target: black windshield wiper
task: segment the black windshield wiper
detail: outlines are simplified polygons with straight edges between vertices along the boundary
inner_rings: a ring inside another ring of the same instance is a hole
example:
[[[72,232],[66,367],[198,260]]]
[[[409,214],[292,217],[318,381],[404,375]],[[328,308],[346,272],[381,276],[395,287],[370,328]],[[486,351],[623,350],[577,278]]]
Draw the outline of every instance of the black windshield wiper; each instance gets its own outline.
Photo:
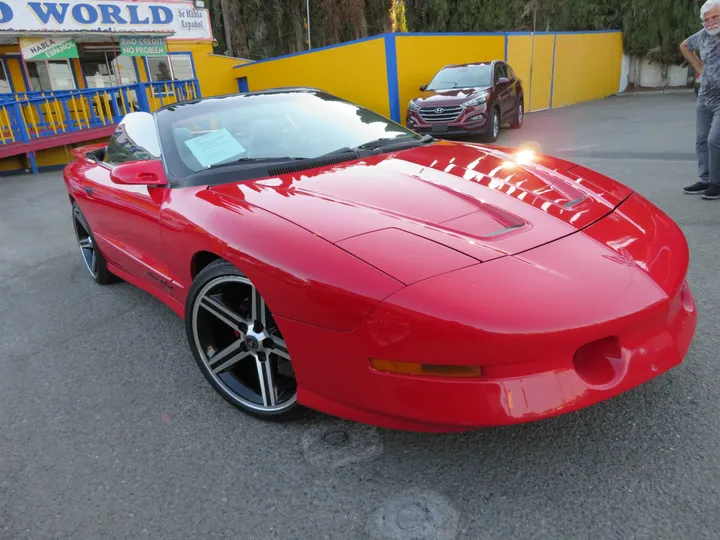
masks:
[[[324,154],[311,159],[321,159],[327,157],[338,155],[347,154],[357,154],[357,149],[349,147],[343,147]]]
[[[288,162],[308,159],[310,158],[290,157],[286,157],[281,156],[277,157],[253,158],[244,157],[237,160],[220,163],[212,165],[203,170],[209,170],[231,166],[247,164],[259,164],[279,162]]]
[[[362,144],[356,147],[342,147],[319,156],[313,159],[320,159],[331,156],[347,154],[358,154],[359,151],[363,151],[393,148],[397,146],[402,148],[409,145],[424,144],[436,140],[428,134],[420,138],[390,137],[379,138]]]
[[[407,146],[412,146],[420,144],[424,144],[436,141],[436,139],[429,135],[425,135],[419,139],[411,138],[380,138],[363,144],[357,147],[357,149],[364,150],[381,150],[386,151],[398,148],[403,148]]]

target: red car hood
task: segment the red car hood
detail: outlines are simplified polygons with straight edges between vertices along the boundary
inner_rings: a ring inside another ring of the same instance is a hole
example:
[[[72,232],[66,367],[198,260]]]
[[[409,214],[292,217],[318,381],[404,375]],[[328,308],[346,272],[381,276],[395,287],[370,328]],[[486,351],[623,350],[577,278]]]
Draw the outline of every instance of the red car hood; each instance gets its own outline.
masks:
[[[442,141],[428,146],[351,162],[327,168],[306,170],[273,178],[210,187],[211,191],[245,201],[274,213],[341,247],[372,231],[391,230],[393,234],[375,233],[380,249],[392,251],[394,243],[406,251],[419,237],[446,246],[477,261],[486,261],[506,255],[513,255],[572,234],[606,216],[632,193],[630,189],[604,176],[563,160],[538,155],[532,164],[516,165],[510,150]]]

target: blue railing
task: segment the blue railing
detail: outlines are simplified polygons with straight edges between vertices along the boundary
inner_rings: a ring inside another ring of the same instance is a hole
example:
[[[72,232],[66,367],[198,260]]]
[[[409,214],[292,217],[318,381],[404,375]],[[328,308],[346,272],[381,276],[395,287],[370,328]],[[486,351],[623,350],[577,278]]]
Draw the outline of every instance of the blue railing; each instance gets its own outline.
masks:
[[[0,98],[0,146],[15,143],[32,141],[60,134],[75,132],[117,124],[128,112],[139,111],[151,112],[163,106],[182,101],[192,100],[201,97],[198,80],[192,80],[143,83],[105,88],[7,94]]]

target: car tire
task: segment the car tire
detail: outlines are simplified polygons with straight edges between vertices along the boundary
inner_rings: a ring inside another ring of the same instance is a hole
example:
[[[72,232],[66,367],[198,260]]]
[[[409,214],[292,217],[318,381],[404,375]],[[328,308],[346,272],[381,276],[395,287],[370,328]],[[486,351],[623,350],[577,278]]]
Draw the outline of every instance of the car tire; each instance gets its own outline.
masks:
[[[518,101],[518,104],[516,110],[515,117],[514,121],[510,123],[511,129],[518,129],[522,127],[524,120],[524,105],[523,98],[522,95]]]
[[[235,266],[224,260],[218,259],[201,270],[195,278],[189,291],[185,309],[185,322],[187,338],[198,367],[215,391],[226,401],[248,415],[265,420],[280,422],[295,419],[308,411],[297,403],[297,388],[289,352],[272,313],[254,284]]]
[[[109,271],[105,257],[100,250],[90,227],[87,221],[77,203],[73,201],[72,206],[72,213],[73,227],[83,261],[89,273],[96,283],[104,285],[120,281],[120,279]]]
[[[484,135],[484,140],[491,143],[496,142],[498,138],[500,127],[501,120],[499,108],[494,107],[487,126],[486,131]]]

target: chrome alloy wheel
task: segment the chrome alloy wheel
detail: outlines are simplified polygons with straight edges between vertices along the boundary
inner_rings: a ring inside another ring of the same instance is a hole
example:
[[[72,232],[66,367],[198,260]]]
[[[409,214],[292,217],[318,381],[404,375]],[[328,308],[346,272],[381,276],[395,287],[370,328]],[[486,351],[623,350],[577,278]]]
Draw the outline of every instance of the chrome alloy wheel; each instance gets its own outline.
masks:
[[[493,115],[493,122],[492,129],[493,139],[497,138],[499,134],[500,122],[499,114],[496,111]]]
[[[522,124],[524,119],[524,107],[522,102],[520,102],[518,112],[518,124]]]
[[[83,260],[88,270],[93,278],[97,279],[98,271],[98,262],[97,253],[93,239],[83,223],[76,217],[73,217],[74,228],[77,240]]]
[[[260,413],[280,413],[295,405],[297,397],[297,387],[287,347],[268,307],[260,294],[248,278],[243,276],[225,275],[211,280],[203,286],[197,295],[192,308],[192,332],[194,344],[208,374],[227,396],[241,406]]]

